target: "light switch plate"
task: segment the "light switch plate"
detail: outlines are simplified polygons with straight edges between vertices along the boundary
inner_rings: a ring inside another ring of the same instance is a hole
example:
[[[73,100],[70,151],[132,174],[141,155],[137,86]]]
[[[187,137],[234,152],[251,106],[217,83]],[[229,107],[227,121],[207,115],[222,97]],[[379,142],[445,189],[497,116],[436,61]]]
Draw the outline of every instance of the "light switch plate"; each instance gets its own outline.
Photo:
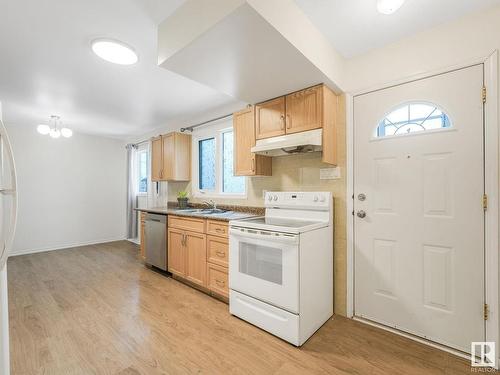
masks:
[[[340,168],[339,167],[336,167],[332,168],[320,168],[320,180],[324,180],[339,179],[341,178]]]

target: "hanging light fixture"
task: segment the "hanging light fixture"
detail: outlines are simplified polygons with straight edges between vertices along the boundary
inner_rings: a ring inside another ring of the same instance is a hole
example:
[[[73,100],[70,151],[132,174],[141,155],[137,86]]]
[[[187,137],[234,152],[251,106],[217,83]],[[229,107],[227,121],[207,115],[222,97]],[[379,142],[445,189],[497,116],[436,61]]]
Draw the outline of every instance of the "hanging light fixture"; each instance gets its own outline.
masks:
[[[62,123],[59,116],[55,115],[51,115],[50,120],[51,125],[41,124],[37,126],[37,130],[40,134],[44,135],[48,135],[53,138],[59,138],[61,135],[66,138],[72,137],[73,133],[71,129],[65,127],[61,127]]]

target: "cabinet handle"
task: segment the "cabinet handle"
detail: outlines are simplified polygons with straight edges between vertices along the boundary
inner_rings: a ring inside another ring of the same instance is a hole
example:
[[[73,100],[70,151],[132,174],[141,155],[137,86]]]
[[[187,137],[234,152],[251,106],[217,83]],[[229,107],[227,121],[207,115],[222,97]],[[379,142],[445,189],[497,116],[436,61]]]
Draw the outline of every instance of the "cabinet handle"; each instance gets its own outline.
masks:
[[[285,128],[285,117],[284,115],[280,115],[281,129],[282,130],[286,129]]]
[[[225,257],[225,252],[220,251],[216,251],[216,255],[218,255],[220,257]]]
[[[217,285],[223,287],[225,286],[225,282],[217,279],[215,279]]]
[[[221,228],[215,228],[215,231],[218,233],[225,233],[225,230]]]
[[[252,172],[255,172],[255,155],[252,159]]]
[[[287,113],[286,118],[286,125],[287,129],[290,129],[291,127],[291,122],[290,117]]]

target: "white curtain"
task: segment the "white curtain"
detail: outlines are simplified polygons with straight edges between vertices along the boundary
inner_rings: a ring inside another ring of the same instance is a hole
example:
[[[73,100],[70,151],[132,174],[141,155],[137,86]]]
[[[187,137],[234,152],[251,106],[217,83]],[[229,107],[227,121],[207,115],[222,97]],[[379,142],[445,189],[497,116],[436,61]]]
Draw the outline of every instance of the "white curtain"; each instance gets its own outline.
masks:
[[[135,211],[136,205],[136,180],[137,180],[135,175],[136,171],[135,165],[136,161],[136,157],[137,145],[133,144],[129,144],[126,146],[127,152],[127,219],[127,238],[132,239],[137,238],[137,212]]]

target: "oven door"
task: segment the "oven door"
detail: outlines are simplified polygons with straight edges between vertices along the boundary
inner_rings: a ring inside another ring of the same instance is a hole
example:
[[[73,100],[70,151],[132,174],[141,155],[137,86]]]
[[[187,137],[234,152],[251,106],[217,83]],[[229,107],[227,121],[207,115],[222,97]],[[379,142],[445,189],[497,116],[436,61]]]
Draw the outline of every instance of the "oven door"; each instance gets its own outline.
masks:
[[[298,314],[299,298],[299,235],[272,232],[263,230],[256,230],[237,227],[231,227],[230,232],[229,280],[229,285],[231,289],[292,312]]]

